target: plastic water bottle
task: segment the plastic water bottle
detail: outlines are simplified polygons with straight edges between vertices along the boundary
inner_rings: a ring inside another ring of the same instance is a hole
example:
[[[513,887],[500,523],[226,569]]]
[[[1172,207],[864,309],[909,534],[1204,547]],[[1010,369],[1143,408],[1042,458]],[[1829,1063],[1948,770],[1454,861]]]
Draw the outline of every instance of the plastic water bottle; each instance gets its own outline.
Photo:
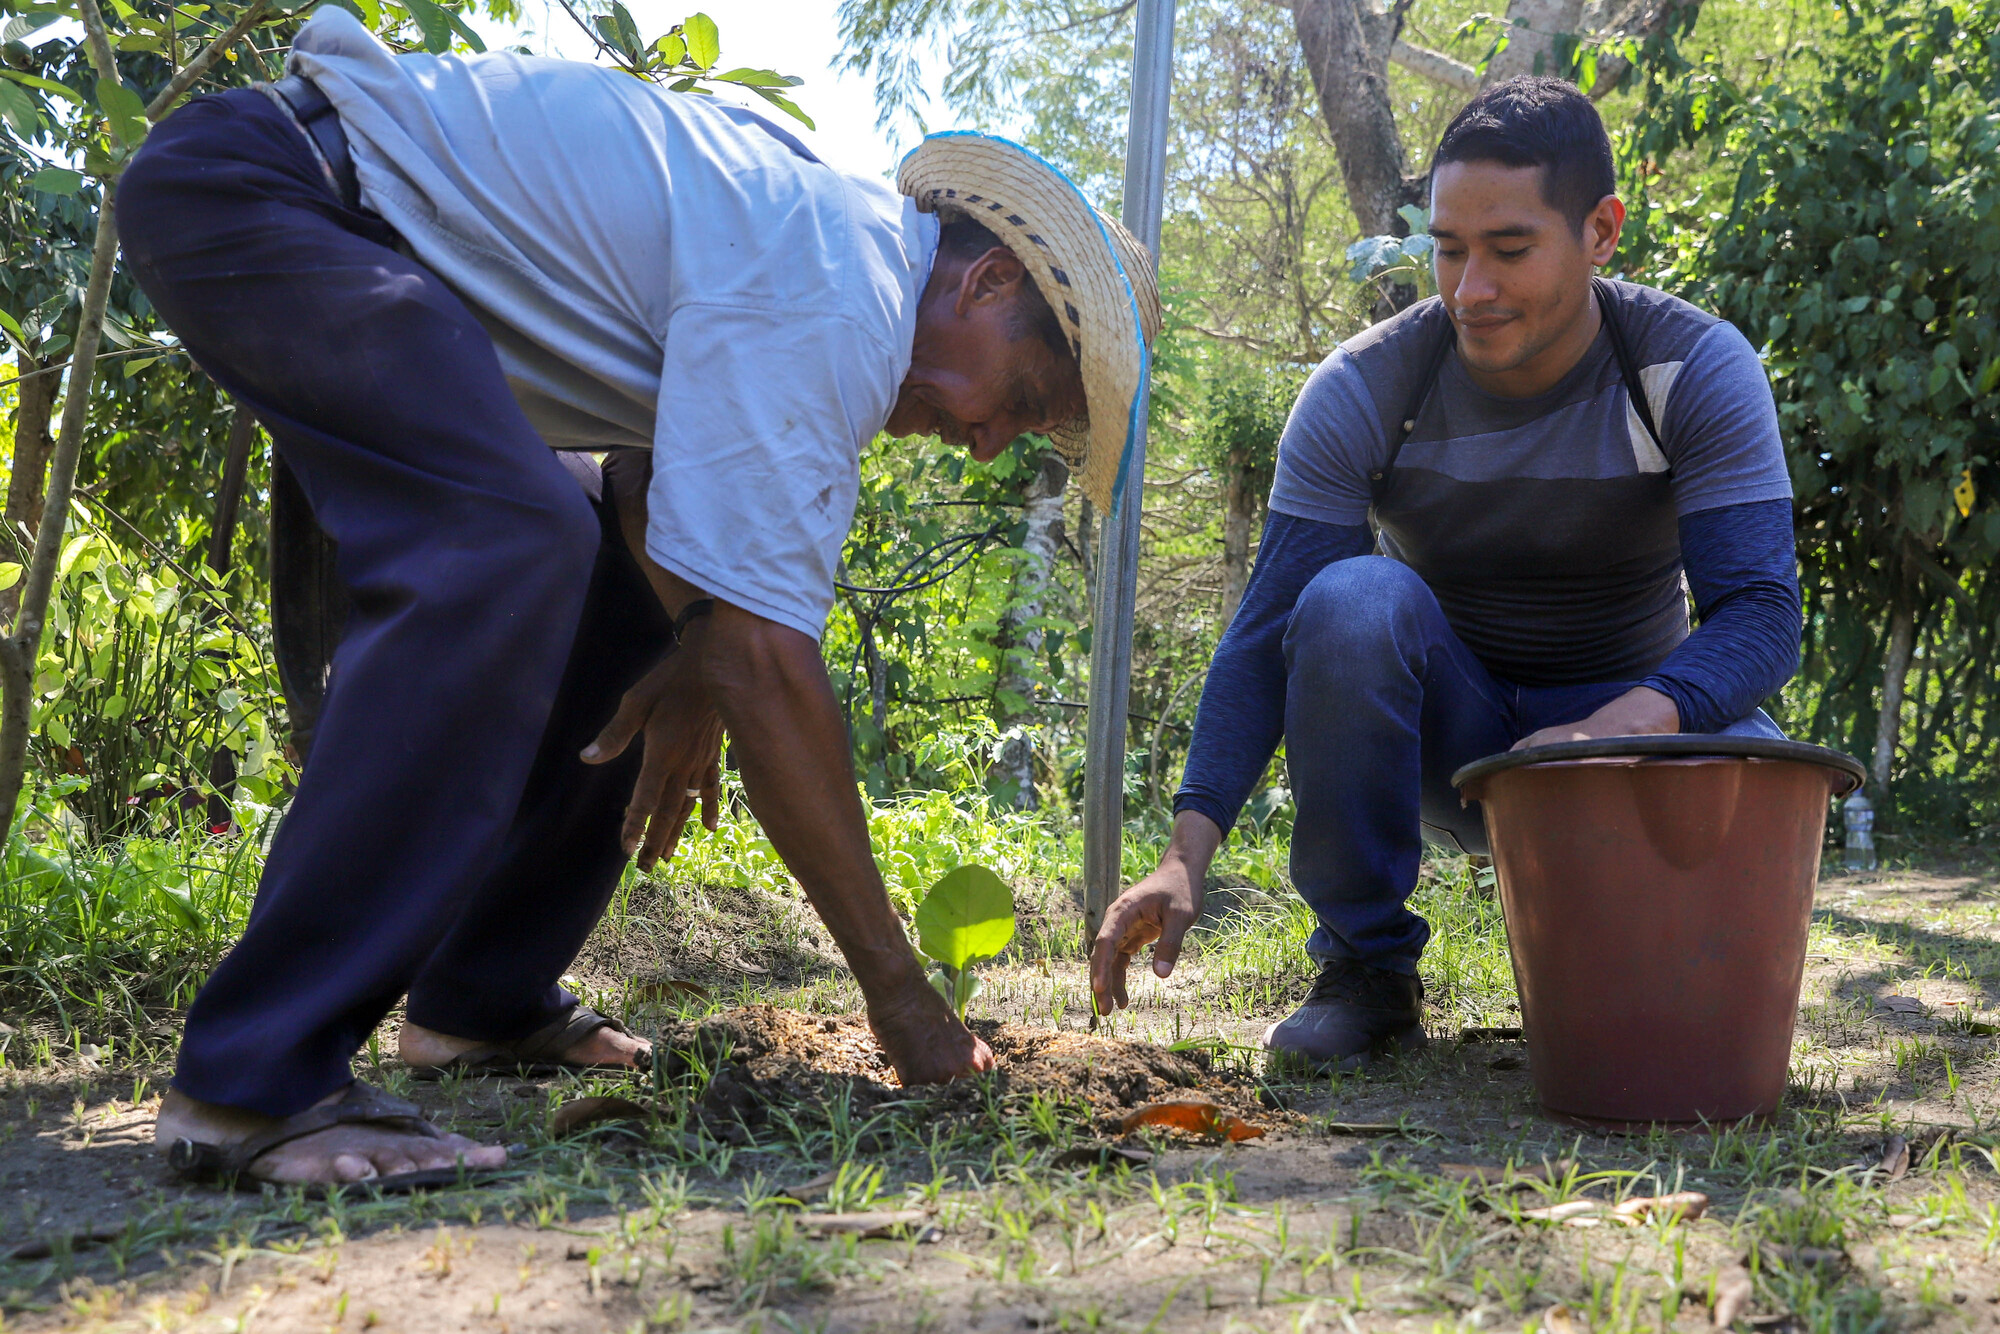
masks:
[[[1850,871],[1871,871],[1877,868],[1877,857],[1873,837],[1874,808],[1864,793],[1859,789],[1843,803],[1842,811],[1845,834],[1845,868]]]

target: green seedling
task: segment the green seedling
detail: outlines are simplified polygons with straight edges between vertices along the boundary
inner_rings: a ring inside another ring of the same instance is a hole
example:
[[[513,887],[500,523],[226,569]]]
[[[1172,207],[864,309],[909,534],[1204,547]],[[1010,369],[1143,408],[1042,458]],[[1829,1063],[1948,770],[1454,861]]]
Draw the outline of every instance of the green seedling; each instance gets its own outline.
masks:
[[[921,952],[935,964],[930,979],[961,1019],[982,985],[972,969],[997,957],[1015,936],[1015,905],[1011,889],[996,873],[980,865],[961,865],[938,880],[930,889],[914,915]]]

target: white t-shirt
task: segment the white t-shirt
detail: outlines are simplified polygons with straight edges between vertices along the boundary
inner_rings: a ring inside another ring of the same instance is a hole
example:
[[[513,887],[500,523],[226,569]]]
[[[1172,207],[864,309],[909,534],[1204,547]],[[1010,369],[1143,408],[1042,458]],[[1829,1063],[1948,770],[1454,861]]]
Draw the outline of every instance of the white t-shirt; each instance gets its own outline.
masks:
[[[937,223],[886,183],[841,175],[753,112],[583,63],[497,53],[464,58],[393,54],[346,11],[326,5],[299,31],[289,68],[314,80],[340,114],[365,206],[380,214],[469,305],[493,337],[502,368],[531,423],[554,448],[653,447],[648,551],[661,565],[718,597],[818,638],[833,598],[832,579],[859,492],[858,451],[885,423],[909,364],[917,307],[936,249]]]

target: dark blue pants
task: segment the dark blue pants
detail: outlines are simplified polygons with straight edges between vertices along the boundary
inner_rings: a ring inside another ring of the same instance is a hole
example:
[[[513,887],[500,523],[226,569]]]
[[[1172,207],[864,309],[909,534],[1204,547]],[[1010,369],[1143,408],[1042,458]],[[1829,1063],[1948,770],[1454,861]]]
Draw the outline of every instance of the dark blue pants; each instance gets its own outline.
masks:
[[[442,280],[395,249],[396,236],[373,214],[345,209],[326,184],[306,140],[262,93],[242,89],[196,100],[160,124],[123,178],[118,206],[127,259],[143,290],[204,370],[259,417],[338,548],[337,571],[353,602],[309,762],[274,840],[244,936],[191,1005],[174,1086],[196,1098],[277,1116],[296,1112],[349,1081],[351,1055],[406,991],[412,1021],[456,1036],[505,1041],[537,1029],[572,1003],[557,983],[605,906],[625,862],[616,836],[639,756],[591,769],[575,757],[666,644],[665,617],[615,532],[525,419],[503,378],[490,338]]]
[[[1535,730],[1580,720],[1639,684],[1631,680],[1536,689],[1493,676],[1451,629],[1432,591],[1408,565],[1376,555],[1333,562],[1308,585],[1297,603],[1284,641],[1288,667],[1286,746],[1296,814],[1290,861],[1294,882],[1319,921],[1307,950],[1319,960],[1354,958],[1384,969],[1412,973],[1431,934],[1427,923],[1404,906],[1416,883],[1423,835],[1467,853],[1488,851],[1479,805],[1462,805],[1449,776],[1471,761],[1506,750]],[[1723,734],[1782,737],[1772,720],[1759,710],[1725,728]]]

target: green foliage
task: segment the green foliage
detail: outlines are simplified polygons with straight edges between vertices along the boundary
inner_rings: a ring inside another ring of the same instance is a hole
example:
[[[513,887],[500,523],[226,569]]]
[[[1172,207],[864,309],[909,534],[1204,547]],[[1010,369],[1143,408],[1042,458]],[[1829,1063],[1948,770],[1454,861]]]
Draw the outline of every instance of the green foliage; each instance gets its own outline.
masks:
[[[36,677],[33,721],[35,757],[44,773],[76,776],[67,798],[91,837],[107,839],[187,819],[203,822],[217,753],[229,751],[234,779],[230,800],[242,811],[269,806],[283,798],[295,774],[282,753],[282,704],[276,674],[258,641],[199,579],[168,562],[153,569],[88,527],[69,540]]]
[[[1874,743],[1881,665],[1890,623],[1902,617],[1915,627],[1917,670],[1900,729],[1910,740],[1896,767],[1932,814],[1962,828],[2000,819],[1990,797],[2000,776],[2000,596],[1993,575],[2000,545],[2000,4],[1899,0],[1844,12],[1845,21],[1791,79],[1745,93],[1711,61],[1649,85],[1646,109],[1622,147],[1636,203],[1632,263],[1737,325],[1763,352],[1772,377],[1793,480],[1809,619],[1805,676],[1788,693],[1788,724],[1811,737],[1867,753]],[[1652,181],[1663,158],[1694,148],[1711,162],[1685,198],[1661,200]]]
[[[651,41],[644,39],[631,13],[620,0],[613,0],[608,9],[585,22],[575,9],[565,6],[604,52],[629,73],[666,84],[672,91],[706,93],[704,84],[722,83],[746,89],[813,129],[813,119],[779,90],[800,86],[805,80],[766,69],[741,67],[717,73],[721,41],[715,21],[699,11]]]
[[[1354,283],[1374,283],[1383,291],[1396,284],[1415,287],[1420,297],[1432,295],[1437,291],[1432,261],[1434,245],[1428,233],[1429,217],[1427,209],[1406,205],[1397,210],[1410,230],[1406,236],[1372,236],[1355,242],[1347,248],[1346,256],[1350,264],[1348,276]]]
[[[71,1035],[150,1028],[146,1007],[183,1007],[243,927],[261,865],[261,846],[255,837],[216,838],[195,827],[107,844],[89,838],[67,805],[83,782],[70,777],[41,788],[23,801],[0,855],[0,1004],[10,1013],[51,1013]]]

